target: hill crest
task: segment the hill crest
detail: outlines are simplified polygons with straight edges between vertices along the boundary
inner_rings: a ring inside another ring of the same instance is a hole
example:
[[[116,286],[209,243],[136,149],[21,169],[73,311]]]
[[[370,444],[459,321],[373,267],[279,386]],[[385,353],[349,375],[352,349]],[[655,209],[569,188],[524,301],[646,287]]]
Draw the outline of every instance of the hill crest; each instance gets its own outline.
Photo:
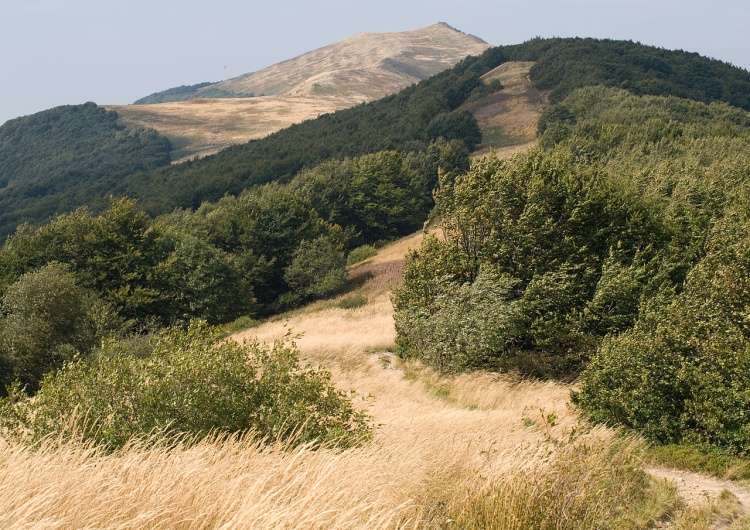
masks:
[[[168,92],[181,100],[200,98],[266,96],[298,96],[342,99],[353,104],[376,99],[395,92],[453,66],[467,55],[478,55],[491,46],[478,37],[463,33],[447,24],[441,22],[423,28],[402,32],[380,33],[360,33],[329,45],[250,73],[216,83],[195,85],[184,90],[171,89],[140,99],[136,103],[166,102],[164,94]]]

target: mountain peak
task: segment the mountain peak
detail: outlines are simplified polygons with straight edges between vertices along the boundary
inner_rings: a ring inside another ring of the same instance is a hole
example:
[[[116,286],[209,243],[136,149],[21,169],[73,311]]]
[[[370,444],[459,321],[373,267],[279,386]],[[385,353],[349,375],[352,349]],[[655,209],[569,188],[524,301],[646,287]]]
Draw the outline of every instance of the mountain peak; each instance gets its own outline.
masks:
[[[169,93],[179,93],[180,100],[196,98],[228,98],[265,95],[284,96],[299,96],[333,98],[352,103],[375,99],[400,90],[450,67],[467,56],[480,54],[491,45],[481,39],[461,32],[444,22],[409,31],[386,33],[360,33],[335,43],[254,72],[223,81],[173,89],[144,98],[136,103],[175,101],[164,97]]]

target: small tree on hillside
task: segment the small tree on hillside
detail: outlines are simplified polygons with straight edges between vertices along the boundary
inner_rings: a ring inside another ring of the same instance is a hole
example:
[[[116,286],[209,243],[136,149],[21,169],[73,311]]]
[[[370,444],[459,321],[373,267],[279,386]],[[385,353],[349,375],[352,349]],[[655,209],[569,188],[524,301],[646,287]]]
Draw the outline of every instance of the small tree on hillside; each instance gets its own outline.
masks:
[[[284,279],[292,290],[303,298],[319,298],[332,295],[343,288],[346,283],[346,274],[345,270],[346,262],[343,251],[337,247],[330,238],[323,236],[316,239],[302,241],[293,256],[291,263],[285,270]]]
[[[85,354],[98,344],[99,336],[108,328],[116,327],[118,318],[94,294],[77,284],[76,279],[67,266],[59,263],[51,263],[36,271],[25,274],[14,284],[10,286],[2,300],[2,310],[5,316],[0,322],[0,365],[4,365],[5,370],[0,376],[4,385],[16,379],[30,391],[34,392],[45,373],[59,367],[78,353]]]

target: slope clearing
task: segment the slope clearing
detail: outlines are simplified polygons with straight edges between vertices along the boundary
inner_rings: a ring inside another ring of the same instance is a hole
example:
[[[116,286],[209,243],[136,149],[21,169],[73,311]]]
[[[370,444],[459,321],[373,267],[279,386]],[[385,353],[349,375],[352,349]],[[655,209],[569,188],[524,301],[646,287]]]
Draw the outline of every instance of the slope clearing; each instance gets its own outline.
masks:
[[[119,113],[121,123],[129,128],[146,127],[155,129],[170,139],[174,149],[171,154],[173,161],[178,162],[215,153],[228,146],[247,142],[253,139],[261,138],[291,125],[351,106],[339,100],[309,97],[268,96],[242,99],[195,99],[183,102],[175,102],[145,105],[111,106],[106,107]]]

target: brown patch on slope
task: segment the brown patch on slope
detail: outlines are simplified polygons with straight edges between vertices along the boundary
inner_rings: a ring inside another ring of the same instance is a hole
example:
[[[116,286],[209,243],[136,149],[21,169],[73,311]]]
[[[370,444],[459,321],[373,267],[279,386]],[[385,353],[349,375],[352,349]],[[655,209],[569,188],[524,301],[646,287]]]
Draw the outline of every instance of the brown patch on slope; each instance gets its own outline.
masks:
[[[153,128],[168,137],[173,144],[173,160],[179,162],[191,158],[209,155],[231,145],[243,143],[265,136],[296,123],[315,118],[322,114],[333,112],[348,106],[342,102],[326,98],[276,97],[267,97],[232,99],[201,99],[179,102],[144,105],[110,106],[106,108],[117,112],[122,123],[128,127]]]
[[[498,79],[504,88],[477,100],[465,103],[461,108],[471,111],[477,120],[483,135],[483,142],[476,154],[484,154],[495,150],[499,156],[507,156],[535,145],[537,124],[543,108],[544,100],[542,93],[531,84],[528,77],[532,62],[507,62],[481,77],[486,82]]]

